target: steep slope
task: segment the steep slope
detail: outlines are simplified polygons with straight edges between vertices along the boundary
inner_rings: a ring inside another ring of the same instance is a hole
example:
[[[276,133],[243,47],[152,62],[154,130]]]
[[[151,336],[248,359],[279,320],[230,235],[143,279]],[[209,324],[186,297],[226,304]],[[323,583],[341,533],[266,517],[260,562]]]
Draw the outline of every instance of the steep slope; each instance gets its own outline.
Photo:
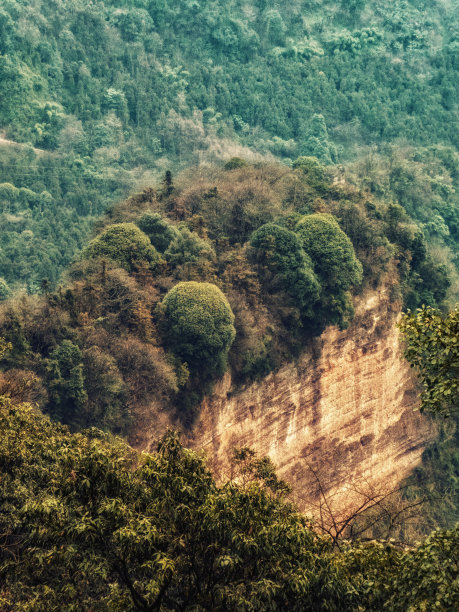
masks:
[[[399,332],[395,326],[397,312],[392,311],[385,292],[370,293],[358,304],[355,320],[349,329],[341,332],[331,327],[300,358],[296,364],[290,364],[263,380],[234,393],[228,375],[213,395],[204,402],[199,421],[189,439],[191,445],[206,451],[217,474],[227,474],[230,450],[236,446],[248,446],[270,457],[279,468],[279,474],[293,485],[295,501],[303,508],[310,508],[311,501],[319,501],[318,479],[331,504],[345,513],[364,491],[368,493],[395,488],[420,461],[422,452],[435,435],[435,427],[430,419],[413,411],[417,404],[417,391],[409,368],[401,356]]]

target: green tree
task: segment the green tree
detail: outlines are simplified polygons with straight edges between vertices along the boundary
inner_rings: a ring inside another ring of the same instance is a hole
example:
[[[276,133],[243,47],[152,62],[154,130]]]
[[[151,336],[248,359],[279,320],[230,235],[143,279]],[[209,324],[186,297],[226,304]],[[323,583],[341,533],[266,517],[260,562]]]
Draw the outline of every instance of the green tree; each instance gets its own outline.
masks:
[[[162,309],[164,313],[165,333],[165,341],[168,348],[181,359],[187,363],[191,371],[221,375],[225,370],[228,351],[235,337],[234,316],[230,306],[224,294],[215,285],[207,283],[192,282],[180,282],[168,292],[162,303]]]
[[[50,357],[48,371],[49,409],[54,416],[67,423],[77,424],[82,420],[81,413],[87,400],[87,395],[84,384],[82,355],[79,347],[69,340],[64,340],[53,352]]]
[[[292,167],[295,170],[301,170],[308,182],[313,186],[324,184],[326,181],[325,169],[316,157],[302,156],[298,158],[293,162]]]
[[[143,40],[146,36],[151,35],[151,32],[154,28],[154,24],[152,19],[146,10],[141,8],[130,7],[123,10],[119,10],[114,13],[113,20],[118,29],[119,29],[124,40],[132,43],[138,40]]]
[[[137,223],[139,227],[149,238],[152,244],[160,253],[164,253],[171,242],[177,234],[177,230],[159,214],[148,211],[140,217]]]
[[[11,212],[15,211],[15,207],[16,203],[19,199],[19,190],[15,186],[10,183],[0,183],[0,205],[2,212]]]
[[[315,157],[323,163],[329,165],[336,162],[337,155],[336,148],[329,140],[328,132],[323,114],[315,114],[312,118],[308,133],[308,136],[303,147],[302,155],[311,156]]]
[[[88,244],[82,255],[88,257],[105,257],[111,259],[130,272],[134,268],[138,262],[146,261],[153,267],[160,262],[160,257],[157,251],[152,245],[148,237],[133,223],[121,223],[110,226]]]
[[[358,19],[365,6],[366,0],[342,0],[340,2],[342,10],[346,12],[350,16],[352,24],[358,20]]]
[[[329,541],[315,534],[308,521],[284,500],[285,489],[275,476],[269,461],[258,460],[243,450],[235,457],[240,466],[241,484],[231,481],[218,487],[200,455],[183,448],[173,433],[160,440],[156,454],[138,455],[123,443],[92,429],[86,436],[73,434],[24,405],[16,406],[3,397],[0,401],[0,529],[0,608],[25,612],[30,609],[119,611],[192,609],[199,610],[333,610],[355,608],[356,596],[350,591],[344,573],[335,565]]]
[[[203,260],[211,260],[215,258],[215,252],[209,242],[200,238],[198,234],[190,231],[187,227],[182,227],[176,232],[175,236],[169,245],[164,255],[165,259],[173,266],[182,265],[188,263],[195,264]]]
[[[435,532],[418,547],[403,551],[387,542],[343,543],[342,550],[333,550],[331,540],[315,533],[312,524],[285,500],[290,487],[278,479],[268,458],[258,458],[249,448],[235,449],[232,464],[232,479],[218,486],[201,455],[182,447],[176,434],[168,433],[159,442],[155,454],[138,454],[121,441],[95,429],[75,435],[25,404],[18,405],[0,396],[0,609],[22,612],[33,610],[98,610],[102,612],[146,610],[242,610],[283,610],[319,612],[349,610],[456,610],[459,602],[457,571],[459,544],[459,528]]]
[[[363,275],[362,266],[357,258],[352,244],[348,236],[342,231],[333,215],[320,213],[305,216],[296,224],[296,231],[300,238],[303,248],[312,260],[314,271],[319,281],[321,288],[320,304],[315,310],[315,322],[318,326],[318,331],[331,322],[345,328],[352,318],[354,313],[349,293],[352,286],[361,283]]]
[[[265,12],[263,16],[265,35],[270,42],[275,45],[282,45],[285,39],[287,28],[278,10],[274,9],[270,9]]]
[[[318,300],[320,287],[313,270],[312,263],[308,255],[303,250],[298,236],[294,232],[270,222],[264,225],[253,233],[250,242],[250,258],[257,264],[262,281],[269,293],[285,292],[290,296],[295,306],[306,316],[312,316],[312,306]]]
[[[421,410],[449,417],[452,412],[457,412],[459,408],[459,311],[458,307],[447,315],[442,315],[440,311],[431,307],[424,307],[414,312],[407,312],[399,325],[406,342],[405,355],[411,366],[417,369],[423,388],[421,399]]]
[[[85,413],[80,416],[85,427],[91,425],[107,428],[111,431],[119,433],[127,429],[130,413],[126,408],[127,392],[127,386],[113,356],[103,352],[98,346],[91,346],[82,352],[84,387],[87,398],[85,405]]]
[[[347,573],[350,582],[355,590],[360,593],[360,604],[357,609],[372,611],[387,609],[396,612],[438,610],[445,612],[456,610],[459,604],[459,587],[457,577],[457,565],[459,561],[459,525],[452,529],[435,531],[417,547],[403,550],[386,542],[349,543],[344,546],[338,562]]]
[[[349,238],[341,229],[335,217],[329,214],[318,213],[304,216],[296,225],[296,231],[300,238],[303,248],[310,257],[313,263],[315,271],[319,278],[322,286],[331,290],[335,289],[347,291],[352,285],[360,283],[362,279],[362,267],[356,256],[352,243]]]

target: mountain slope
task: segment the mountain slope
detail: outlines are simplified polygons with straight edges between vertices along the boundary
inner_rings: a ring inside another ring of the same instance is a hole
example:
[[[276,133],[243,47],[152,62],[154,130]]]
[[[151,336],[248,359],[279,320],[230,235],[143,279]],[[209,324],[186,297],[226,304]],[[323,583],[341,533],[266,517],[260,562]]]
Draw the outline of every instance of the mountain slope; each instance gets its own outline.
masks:
[[[5,226],[0,257],[0,273],[12,286],[23,285],[36,292],[44,277],[53,285],[82,242],[72,240],[73,234],[87,236],[89,221],[135,186],[149,184],[167,168],[201,160],[216,160],[251,151],[291,160],[300,155],[314,155],[327,164],[354,158],[369,147],[404,142],[417,145],[443,144],[456,150],[458,141],[457,76],[457,1],[387,3],[377,0],[365,2],[293,1],[284,6],[270,0],[217,2],[208,0],[99,0],[89,3],[78,0],[4,0],[0,12],[0,128],[6,129],[7,137],[56,153],[45,161],[36,159],[29,149],[27,155],[0,151],[0,182],[34,192],[23,198],[5,187],[2,196]],[[65,226],[49,237],[39,223],[42,210],[52,210],[52,217],[65,217]],[[38,266],[28,249],[45,249],[44,241],[59,253],[50,257],[46,265]],[[457,222],[438,212],[450,232],[457,231]],[[450,172],[446,161],[438,175]],[[25,263],[15,267],[18,256]]]

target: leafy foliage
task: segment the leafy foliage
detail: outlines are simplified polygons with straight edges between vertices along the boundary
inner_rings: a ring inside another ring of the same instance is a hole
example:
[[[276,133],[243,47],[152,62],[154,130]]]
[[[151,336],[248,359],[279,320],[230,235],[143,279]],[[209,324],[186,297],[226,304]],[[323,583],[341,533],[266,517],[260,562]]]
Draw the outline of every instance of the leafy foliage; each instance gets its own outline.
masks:
[[[352,285],[362,281],[362,270],[360,262],[356,258],[352,243],[342,230],[334,217],[328,214],[315,214],[303,217],[298,223],[296,228],[304,248],[313,261],[314,267],[322,282],[331,288],[335,288],[339,290],[347,290]]]
[[[168,223],[159,213],[147,212],[141,216],[137,223],[139,227],[148,237],[151,243],[160,253],[164,253],[173,239],[176,237],[176,233],[175,228]]]
[[[416,468],[407,480],[407,497],[422,494],[428,501],[424,509],[426,530],[443,525],[453,525],[459,518],[458,494],[459,490],[459,424],[458,397],[459,361],[458,345],[459,341],[458,308],[445,315],[436,309],[425,307],[414,312],[409,312],[403,316],[400,327],[406,343],[405,354],[412,367],[416,368],[423,388],[421,395],[421,410],[450,418],[438,424],[439,433],[436,440],[424,451],[421,465]]]
[[[403,570],[393,581],[392,592],[388,604],[391,609],[401,612],[408,609],[421,610],[427,608],[442,610],[454,610],[459,604],[459,588],[457,578],[457,566],[459,562],[459,528],[446,531],[436,531],[413,553],[405,554],[401,560]]]
[[[53,352],[50,357],[49,366],[49,380],[48,385],[49,391],[54,408],[54,416],[64,422],[78,422],[79,417],[82,412],[82,408],[87,399],[87,395],[84,386],[82,356],[79,347],[74,344],[69,340],[64,340]]]
[[[401,321],[400,327],[407,343],[405,354],[411,366],[418,370],[423,387],[421,410],[447,416],[453,411],[457,411],[459,404],[459,308],[444,316],[436,309],[425,307],[414,313],[408,312]]]
[[[274,224],[265,224],[252,235],[250,242],[252,249],[251,257],[260,270],[262,281],[268,293],[275,294],[285,292],[292,300],[294,306],[298,308],[303,316],[313,317],[312,307],[319,297],[319,284],[315,276],[310,259],[303,250],[299,239],[295,233],[287,229]]]
[[[387,607],[393,610],[456,609],[459,593],[457,586],[458,529],[436,532],[416,549],[401,550],[387,543],[345,544],[342,551],[333,550],[330,540],[315,533],[312,524],[285,499],[289,487],[277,478],[270,460],[256,457],[250,449],[236,449],[233,460],[233,479],[217,486],[201,455],[183,448],[175,434],[169,433],[159,441],[155,454],[138,454],[121,441],[94,429],[73,436],[64,426],[53,423],[26,404],[15,405],[10,399],[0,397],[0,529],[0,604],[3,609],[28,610],[117,610],[238,609],[339,611],[349,609],[368,611]]]
[[[123,223],[110,226],[88,244],[83,255],[89,257],[106,257],[118,263],[124,268],[131,271],[135,265],[143,261],[149,263],[153,268],[160,260],[160,256],[147,237],[137,226],[131,223]]]
[[[196,264],[201,261],[206,260],[211,260],[215,258],[215,252],[209,242],[201,239],[197,233],[193,232],[187,227],[181,227],[175,234],[174,238],[170,243],[164,255],[166,260],[173,266],[187,264]]]
[[[323,163],[329,165],[336,161],[337,155],[336,148],[329,140],[328,132],[323,114],[314,114],[311,120],[310,127],[308,133],[309,135],[303,147],[302,155],[314,157]]]
[[[458,228],[459,194],[459,159],[456,151],[451,147],[431,146],[423,148],[404,147],[400,150],[389,148],[385,155],[372,153],[350,167],[346,172],[346,179],[368,190],[392,205],[388,208],[386,219],[390,240],[409,252],[400,258],[399,270],[410,288],[405,294],[405,303],[413,310],[424,304],[434,306],[447,297],[449,307],[454,309],[458,294],[458,274],[457,245],[459,237]],[[413,226],[407,215],[416,220],[418,228]],[[393,205],[397,201],[402,208]]]
[[[415,468],[406,481],[406,498],[411,499],[417,496],[427,500],[423,506],[422,534],[429,534],[432,530],[442,527],[450,527],[459,522],[459,431],[457,415],[436,424],[439,432],[436,440],[423,452],[421,464]]]
[[[1,400],[0,411],[3,435],[0,444],[0,497],[9,502],[1,505],[0,520],[2,535],[0,552],[1,606],[23,610],[46,605],[50,609],[76,609],[96,607],[100,610],[133,610],[151,607],[174,610],[181,606],[221,610],[237,607],[241,609],[304,609],[305,605],[314,610],[337,609],[351,600],[344,581],[331,561],[329,543],[314,534],[309,525],[283,498],[282,491],[269,489],[275,482],[266,467],[242,486],[231,481],[218,488],[202,458],[182,447],[174,434],[161,439],[156,454],[139,456],[118,440],[111,440],[94,429],[88,435],[71,436],[66,430],[37,415],[28,406],[14,406],[6,400]]]
[[[349,544],[343,550],[343,557],[338,561],[347,569],[350,580],[360,593],[364,602],[360,609],[365,610],[389,609],[399,612],[407,610],[432,610],[436,609],[444,611],[454,610],[459,601],[459,591],[457,583],[457,571],[459,526],[449,530],[439,530],[432,533],[418,548],[401,550],[387,543],[374,542]]]
[[[233,157],[226,162],[224,166],[226,170],[231,170],[235,169],[242,168],[248,165],[246,161],[242,158],[238,157]]]
[[[179,357],[186,362],[193,372],[200,370],[203,375],[207,371],[213,373],[222,374],[226,365],[227,354],[235,336],[234,321],[234,315],[228,302],[224,295],[214,284],[191,281],[179,283],[168,292],[162,303],[165,322],[165,335],[166,345]]]
[[[322,292],[322,307],[326,320],[346,326],[352,309],[347,293],[352,285],[359,284],[362,280],[362,266],[356,256],[352,243],[348,237],[341,229],[335,218],[328,214],[315,214],[305,216],[297,223],[296,229],[304,249],[311,259],[316,274],[320,281]]]

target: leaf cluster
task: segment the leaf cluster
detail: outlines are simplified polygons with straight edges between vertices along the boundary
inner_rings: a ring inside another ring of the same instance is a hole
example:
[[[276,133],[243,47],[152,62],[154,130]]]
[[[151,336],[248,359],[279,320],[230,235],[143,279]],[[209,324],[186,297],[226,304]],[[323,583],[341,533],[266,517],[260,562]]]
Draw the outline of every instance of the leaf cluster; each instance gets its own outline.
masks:
[[[312,261],[303,249],[300,241],[297,235],[286,228],[273,224],[265,224],[253,233],[250,240],[251,251],[249,255],[252,261],[257,265],[262,282],[268,293],[276,294],[280,292],[286,292],[291,298],[294,306],[300,310],[302,315],[312,317],[313,313],[312,307],[319,298],[320,285],[314,273]]]
[[[0,409],[3,435],[0,444],[0,496],[2,500],[0,519],[2,530],[0,545],[1,605],[19,610],[47,608],[51,610],[94,608],[101,610],[176,610],[180,608],[209,609],[293,609],[336,610],[351,601],[341,572],[334,566],[328,542],[314,534],[306,520],[284,501],[281,492],[272,495],[256,474],[250,486],[240,486],[232,482],[217,487],[201,456],[183,448],[175,435],[169,434],[160,441],[156,454],[138,456],[121,442],[93,430],[84,435],[74,435],[24,406],[16,406],[2,399]]]
[[[222,375],[224,369],[229,349],[235,337],[234,320],[234,315],[227,300],[218,287],[209,283],[200,283],[193,281],[179,283],[165,295],[161,306],[164,314],[165,339],[167,347],[188,364],[193,373],[200,371],[202,376],[206,370]]]
[[[431,307],[424,307],[414,312],[409,312],[405,314],[400,324],[400,328],[405,339],[406,343],[405,355],[411,366],[417,369],[423,388],[421,396],[421,410],[445,416],[449,416],[452,412],[456,412],[459,406],[459,309],[457,308],[444,317],[439,310]]]

